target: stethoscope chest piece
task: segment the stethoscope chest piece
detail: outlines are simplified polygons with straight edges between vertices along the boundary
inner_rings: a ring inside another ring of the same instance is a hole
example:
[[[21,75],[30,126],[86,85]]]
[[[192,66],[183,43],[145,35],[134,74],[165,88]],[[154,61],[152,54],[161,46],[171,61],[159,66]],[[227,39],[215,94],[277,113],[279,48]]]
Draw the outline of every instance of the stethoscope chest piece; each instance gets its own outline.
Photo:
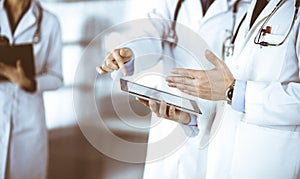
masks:
[[[32,39],[34,44],[38,44],[39,43],[41,38],[40,35],[41,34],[34,34],[33,39]]]
[[[234,43],[232,43],[230,38],[228,38],[228,39],[224,41],[222,51],[222,59],[226,61],[227,59],[233,56],[234,52],[234,45],[235,47]]]
[[[178,37],[175,30],[171,29],[170,29],[168,33],[164,38],[163,36],[163,43],[162,43],[164,47],[164,42],[167,42],[172,48],[176,47],[176,46],[178,42]]]

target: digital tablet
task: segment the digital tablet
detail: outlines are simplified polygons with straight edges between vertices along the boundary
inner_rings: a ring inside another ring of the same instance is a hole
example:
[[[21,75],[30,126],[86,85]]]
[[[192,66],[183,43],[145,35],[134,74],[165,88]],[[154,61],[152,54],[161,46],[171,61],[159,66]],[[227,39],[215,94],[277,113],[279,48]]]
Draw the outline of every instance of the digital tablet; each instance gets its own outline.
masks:
[[[14,66],[15,68],[17,60],[21,60],[21,65],[24,71],[26,76],[31,79],[33,79],[35,76],[35,66],[34,61],[33,48],[32,44],[25,44],[21,45],[10,46],[4,45],[0,45],[0,62],[12,66]],[[4,81],[8,79],[0,75],[0,81]]]
[[[158,102],[162,101],[162,100],[166,101],[167,105],[173,105],[176,109],[193,114],[197,115],[202,113],[199,108],[196,101],[179,96],[164,91],[149,87],[130,81],[121,78],[120,80],[121,90],[127,92],[132,95],[142,99],[147,100],[152,99]]]

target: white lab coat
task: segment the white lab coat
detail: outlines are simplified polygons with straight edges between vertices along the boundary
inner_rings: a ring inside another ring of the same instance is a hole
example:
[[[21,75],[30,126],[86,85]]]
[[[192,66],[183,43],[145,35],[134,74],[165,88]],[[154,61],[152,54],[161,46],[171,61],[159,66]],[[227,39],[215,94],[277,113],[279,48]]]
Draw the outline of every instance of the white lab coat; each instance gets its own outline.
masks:
[[[206,166],[207,147],[203,146],[199,147],[200,140],[205,131],[205,127],[210,123],[209,121],[214,118],[214,108],[212,102],[206,101],[201,101],[200,104],[203,115],[198,115],[198,120],[199,134],[193,137],[189,137],[195,135],[194,128],[183,125],[167,120],[158,118],[153,114],[151,121],[152,125],[149,135],[146,162],[144,172],[144,179],[160,178],[171,179],[180,179],[205,178]],[[208,44],[215,53],[221,56],[222,46],[223,41],[228,34],[225,30],[231,30],[232,22],[232,2],[225,0],[216,0],[211,6],[203,19],[201,4],[199,0],[188,0],[183,2],[178,17],[178,23],[185,25],[191,30],[181,34],[184,36],[179,36],[179,44],[184,38],[189,40],[193,48],[197,48],[197,42],[193,42],[194,39],[189,39],[190,32],[193,31],[206,40]],[[179,67],[199,69],[207,68],[204,61],[199,67],[199,62],[192,59],[190,54],[178,46],[174,49],[166,48],[162,51],[160,41],[154,41],[149,47],[149,39],[148,43],[139,41],[128,45],[133,51],[135,56],[135,63],[134,67],[136,71],[142,71],[158,62],[150,55],[157,54],[163,54],[175,59],[175,62],[163,60],[164,71],[167,75],[173,67]],[[152,17],[154,17],[172,20],[177,2],[176,0],[167,0],[165,1],[160,1]],[[249,5],[249,1],[242,1],[239,6],[239,10],[237,16],[237,21],[239,21],[245,13],[246,9]],[[177,148],[173,150],[167,151],[164,149],[168,147],[169,142],[174,143],[178,142]],[[168,141],[162,142],[162,145],[154,145],[158,142],[164,141],[168,137]],[[180,143],[180,139],[186,138],[185,143]],[[162,25],[157,25],[156,28],[162,27]],[[171,132],[174,136],[170,137]],[[147,54],[151,57],[147,58]],[[142,60],[138,58],[146,58]],[[160,30],[158,33],[162,33]]]
[[[300,36],[299,32],[300,22],[299,14],[291,32],[284,44],[278,47],[262,47],[254,44],[254,39],[265,18],[275,7],[279,0],[271,0],[262,12],[250,30],[249,29],[250,20],[255,3],[254,0],[249,8],[247,17],[239,33],[236,43],[236,55],[227,62],[236,79],[248,80],[245,97],[245,113],[241,113],[233,110],[230,106],[226,104],[224,111],[219,112],[221,117],[218,120],[218,129],[209,147],[208,158],[208,168],[207,179],[251,179],[255,178],[268,179],[300,179],[300,173],[300,78],[299,74],[300,64],[299,60],[300,54]],[[284,4],[274,15],[267,24],[271,28],[271,34],[267,34],[264,40],[268,42],[279,43],[286,34],[291,24],[293,17],[295,0],[287,0]]]
[[[21,89],[16,85],[10,82],[0,82],[0,178],[4,179],[5,175],[9,178],[39,179],[46,178],[48,153],[47,129],[45,123],[45,118],[42,92],[46,90],[51,90],[56,89],[62,85],[61,56],[61,49],[62,47],[60,26],[58,20],[55,16],[44,10],[41,28],[41,41],[34,45],[35,67],[36,72],[37,90],[35,93],[28,93]],[[20,22],[13,36],[11,32],[7,15],[4,9],[2,0],[0,7],[0,11],[1,35],[6,35],[9,39],[11,44],[31,43],[33,35],[37,27],[36,21],[39,13],[35,0],[31,5],[29,9]]]

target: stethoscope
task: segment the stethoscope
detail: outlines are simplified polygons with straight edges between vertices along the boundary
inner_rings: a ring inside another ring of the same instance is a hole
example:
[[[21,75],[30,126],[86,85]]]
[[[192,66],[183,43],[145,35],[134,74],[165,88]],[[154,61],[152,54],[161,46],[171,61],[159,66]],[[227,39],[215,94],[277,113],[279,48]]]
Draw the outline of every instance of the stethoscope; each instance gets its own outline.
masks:
[[[172,23],[171,26],[171,28],[169,28],[167,33],[163,35],[162,47],[164,48],[166,42],[173,48],[175,47],[178,41],[178,37],[176,31],[177,17],[178,19],[179,12],[181,8],[182,4],[185,1],[183,0],[178,0],[175,10]],[[227,40],[232,38],[234,29],[234,27],[236,20],[236,16],[238,9],[238,5],[241,0],[237,0],[233,5],[232,11],[233,13],[233,17],[232,15],[233,21],[232,28],[230,32],[231,33],[229,37],[226,38]]]
[[[262,35],[263,37],[266,33],[270,33],[270,27],[266,25],[272,17],[284,3],[287,0],[281,0],[275,7],[272,11],[266,18],[266,19],[263,23],[258,31],[258,32],[254,39],[254,44],[266,47],[269,46],[279,46],[283,44],[287,39],[290,33],[297,18],[298,10],[299,10],[300,0],[296,0],[295,5],[295,9],[292,23],[287,33],[282,41],[278,43],[273,43],[267,42],[262,40]],[[240,29],[241,25],[245,19],[247,14],[245,14],[238,26],[236,31],[234,35],[232,35],[230,39],[226,39],[223,44],[223,52],[222,50],[223,58],[224,60],[233,55],[234,50],[234,46],[235,40]],[[263,27],[267,26],[266,27],[266,28]]]
[[[32,44],[38,44],[41,40],[41,27],[43,16],[43,9],[40,3],[38,2],[36,2],[38,10],[37,25],[37,27],[34,34],[32,38]],[[1,33],[1,25],[0,28],[0,45],[9,45],[9,41],[7,37],[6,36],[2,36]]]
[[[231,34],[227,37],[225,39],[222,46],[222,59],[224,60],[229,57],[233,55],[234,45],[235,40],[238,32],[242,23],[246,17],[246,13],[243,17],[241,21],[238,26],[235,34],[233,34],[235,25],[236,23],[236,15],[238,11],[238,5],[240,1],[241,0],[238,0],[234,3],[232,13],[232,17],[233,21],[232,26],[230,33]]]
[[[175,10],[172,23],[171,24],[171,28],[169,28],[167,33],[163,35],[162,46],[163,49],[165,45],[165,42],[169,43],[170,47],[172,48],[176,47],[176,46],[178,42],[178,37],[176,31],[176,27],[178,15],[181,8],[182,4],[184,1],[185,0],[178,0]]]
[[[271,18],[276,12],[284,3],[287,0],[281,0],[276,6],[273,10],[267,17],[263,24],[261,26],[258,32],[258,33],[254,39],[254,44],[256,44],[262,46],[279,46],[283,44],[286,40],[290,33],[297,18],[298,10],[299,10],[300,0],[296,0],[295,7],[295,9],[292,23],[285,37],[281,42],[277,43],[272,43],[260,40],[264,33],[269,33],[268,30],[268,25],[264,30],[264,28]]]

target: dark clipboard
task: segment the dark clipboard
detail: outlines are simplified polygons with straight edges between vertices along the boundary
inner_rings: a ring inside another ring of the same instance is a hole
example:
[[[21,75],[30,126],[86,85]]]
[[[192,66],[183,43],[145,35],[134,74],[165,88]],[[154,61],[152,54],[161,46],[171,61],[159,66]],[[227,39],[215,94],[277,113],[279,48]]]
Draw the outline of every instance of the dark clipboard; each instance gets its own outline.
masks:
[[[20,45],[13,45],[15,46],[1,45],[0,48],[0,62],[4,63],[11,66],[16,66],[16,62],[20,59],[21,61],[21,65],[24,71],[26,76],[31,79],[34,79],[35,77],[35,67],[33,49],[33,45],[31,44],[24,44]],[[0,75],[0,81],[7,81],[8,79],[3,76]]]
[[[196,101],[172,94],[170,93],[146,86],[130,81],[121,78],[120,80],[121,90],[122,90],[129,93],[129,94],[146,100],[153,99],[158,102],[162,101],[160,100],[165,100],[167,104],[168,105],[172,105],[179,110],[189,113],[197,115],[202,114],[202,113],[198,106]]]

